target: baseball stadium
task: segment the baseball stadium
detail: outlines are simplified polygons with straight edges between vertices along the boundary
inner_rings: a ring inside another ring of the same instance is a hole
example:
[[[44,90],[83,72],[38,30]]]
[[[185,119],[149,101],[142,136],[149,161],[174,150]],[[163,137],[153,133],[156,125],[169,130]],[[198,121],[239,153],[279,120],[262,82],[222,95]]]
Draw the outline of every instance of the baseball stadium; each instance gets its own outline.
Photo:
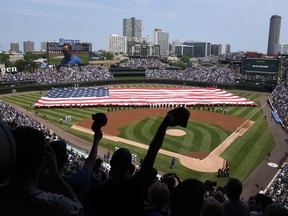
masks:
[[[65,140],[70,148],[78,154],[87,157],[93,143],[92,114],[104,112],[108,119],[107,124],[102,129],[103,135],[97,155],[109,164],[110,155],[118,148],[128,148],[135,157],[133,161],[135,168],[139,167],[159,126],[169,111],[181,107],[189,111],[190,115],[186,126],[168,127],[162,146],[158,153],[154,166],[159,175],[175,172],[180,179],[194,178],[204,182],[208,180],[224,186],[229,177],[238,178],[243,184],[243,192],[241,197],[245,200],[258,193],[268,194],[285,206],[288,202],[286,192],[275,194],[277,189],[274,183],[279,177],[279,173],[287,178],[287,128],[288,124],[287,113],[287,92],[286,69],[279,58],[275,59],[246,57],[236,52],[235,56],[226,56],[225,63],[220,59],[217,64],[207,64],[211,59],[207,58],[184,69],[173,66],[157,58],[131,57],[108,69],[95,62],[76,66],[42,68],[28,75],[22,72],[1,74],[0,101],[2,120],[8,124],[12,123],[33,125],[47,132],[47,138],[52,139],[56,137]],[[58,57],[56,53],[49,61],[55,62]],[[228,59],[235,59],[236,54],[239,60],[236,64]],[[172,166],[171,161],[176,158]]]

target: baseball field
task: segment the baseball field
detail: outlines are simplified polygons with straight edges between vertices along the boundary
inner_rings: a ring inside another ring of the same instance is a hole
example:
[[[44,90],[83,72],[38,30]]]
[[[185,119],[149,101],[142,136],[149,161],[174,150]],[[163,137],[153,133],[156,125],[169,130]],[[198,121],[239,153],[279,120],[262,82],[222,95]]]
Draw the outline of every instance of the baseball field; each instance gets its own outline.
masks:
[[[230,172],[230,176],[236,177],[243,181],[248,177],[265,158],[267,154],[274,148],[275,143],[262,110],[261,106],[252,107],[228,106],[219,108],[227,109],[227,113],[213,112],[206,107],[201,107],[200,109],[190,108],[190,118],[186,128],[177,127],[168,129],[162,148],[157,157],[155,167],[160,172],[175,172],[179,177],[183,179],[192,177],[204,181],[208,179],[216,181],[222,186],[227,180],[227,178],[221,177],[217,177],[217,170],[222,167],[224,159],[229,162]],[[35,110],[32,106],[45,92],[30,92],[0,97],[2,100],[19,106],[33,114],[37,111],[37,115],[42,117],[47,116],[44,120],[64,130],[63,133],[70,133],[86,140],[92,143],[93,137],[90,130],[91,120],[92,113],[101,112],[105,112],[108,117],[108,124],[103,128],[104,136],[101,142],[102,147],[113,152],[116,147],[123,147],[127,148],[137,155],[137,162],[145,156],[147,148],[164,116],[171,109],[165,108],[146,108],[113,110],[108,112],[107,108],[100,107],[78,108],[63,108],[39,109]],[[258,103],[263,94],[251,92],[233,92],[233,93]],[[141,88],[158,87],[175,87],[168,85],[146,84],[136,86]],[[171,170],[170,165],[171,157],[176,157],[175,167]],[[72,116],[71,121],[62,121],[68,115]],[[81,143],[77,144],[81,149]],[[130,84],[125,87],[131,87]]]

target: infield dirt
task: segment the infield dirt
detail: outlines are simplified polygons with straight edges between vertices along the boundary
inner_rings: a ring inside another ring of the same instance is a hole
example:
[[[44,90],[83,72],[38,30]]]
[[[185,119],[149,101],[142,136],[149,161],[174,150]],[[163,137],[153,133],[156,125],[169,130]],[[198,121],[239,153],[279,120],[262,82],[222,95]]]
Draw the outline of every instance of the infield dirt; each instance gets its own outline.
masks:
[[[219,156],[237,137],[242,136],[255,122],[237,117],[220,113],[199,111],[200,110],[190,110],[190,116],[189,120],[192,120],[207,123],[217,125],[224,129],[233,132],[227,139],[211,152],[191,152],[185,155],[180,154],[161,149],[160,149],[159,153],[175,157],[179,159],[182,165],[190,169],[202,172],[217,172],[219,168],[223,166],[224,159]],[[109,119],[107,125],[103,128],[104,138],[117,142],[122,142],[142,148],[147,149],[147,145],[128,140],[118,137],[119,133],[119,128],[141,120],[145,118],[156,116],[165,116],[170,109],[166,108],[148,108],[146,109],[133,109],[119,110],[111,112],[107,112],[106,114]],[[94,134],[90,127],[92,123],[92,118],[87,118],[74,125],[73,128],[87,133]]]

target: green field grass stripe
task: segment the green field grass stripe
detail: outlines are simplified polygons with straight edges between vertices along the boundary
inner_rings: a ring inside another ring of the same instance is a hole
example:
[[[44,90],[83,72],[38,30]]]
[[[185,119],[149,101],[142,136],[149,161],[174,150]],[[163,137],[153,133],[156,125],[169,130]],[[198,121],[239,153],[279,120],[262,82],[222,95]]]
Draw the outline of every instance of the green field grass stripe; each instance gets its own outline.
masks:
[[[28,108],[27,107],[27,101],[24,100],[20,98],[14,98],[12,99],[5,99],[5,101],[9,102],[14,103],[22,107]]]
[[[156,129],[160,124],[163,119],[163,117],[150,117],[152,118],[148,118],[148,119],[145,125],[144,125],[146,136],[151,138],[151,141],[154,136],[156,132]]]
[[[237,174],[241,179],[245,179],[253,170],[249,168],[254,167],[261,162],[265,157],[267,153],[271,148],[271,144],[274,143],[272,139],[271,141],[272,136],[269,136],[269,132],[267,127],[266,130],[262,131],[262,135],[257,137],[257,139],[253,140],[252,138],[247,141],[242,147],[242,148],[238,151],[242,153],[242,157],[241,160],[238,154],[235,160],[233,158],[233,163],[238,164],[238,166],[235,166],[234,169],[237,170]],[[250,172],[247,172],[247,169],[252,171]]]
[[[227,114],[231,115],[236,116],[234,113],[238,111],[239,107],[235,107],[237,106],[233,107],[229,107],[227,110]]]
[[[251,108],[247,110],[250,112],[246,112],[246,114],[247,115],[243,116],[243,118],[251,120],[252,117],[253,119],[253,116],[257,116],[258,113],[260,113],[261,116],[262,111],[261,110],[259,111],[259,107],[254,107],[256,108]]]
[[[197,124],[196,121],[192,128],[192,133],[194,133],[194,138],[195,139],[191,140],[191,151],[198,152],[201,144],[202,144],[203,139],[203,135],[201,129],[195,124]]]
[[[153,124],[155,121],[155,119],[153,118],[146,118],[139,122],[138,122],[134,128],[134,129],[133,133],[138,136],[137,137],[138,142],[142,142],[148,145],[149,145],[152,139],[152,135],[149,130],[149,129]]]
[[[30,106],[33,106],[31,105],[35,103],[35,99],[34,98],[29,96],[30,95],[21,95],[21,97],[17,96],[19,97],[14,97],[25,101],[26,101],[27,104],[30,104]]]
[[[182,137],[181,136],[182,141],[181,148],[179,148],[179,153],[182,154],[186,154],[190,152],[192,152],[196,149],[193,149],[193,145],[191,145],[194,141],[194,139],[195,133],[190,130],[184,130],[186,131],[186,135]]]
[[[63,119],[64,115],[63,117],[63,113],[59,112],[55,112],[54,110],[44,109],[46,110],[37,111],[40,113],[38,114],[43,116],[43,114],[46,114],[49,119],[57,120],[62,119]]]
[[[134,134],[135,128],[137,125],[137,123],[133,123],[128,125],[127,125],[124,127],[122,127],[118,130],[120,130],[119,138],[120,137],[130,140],[134,141],[139,142],[138,138],[138,134]]]
[[[237,116],[237,118],[240,114],[241,116],[241,113],[245,111],[246,109],[250,109],[252,108],[244,107],[239,107],[241,108],[237,108],[239,109],[237,110],[233,113],[232,114],[233,116]]]
[[[249,108],[247,107],[246,109],[242,110],[242,112],[238,114],[237,118],[238,117],[248,119],[259,109],[256,108],[252,109],[254,108]]]
[[[259,103],[260,97],[260,95],[258,94],[252,94],[249,98],[249,100],[253,101],[257,103]]]
[[[78,122],[79,120],[87,118],[89,115],[89,117],[91,116],[90,112],[86,113],[86,112],[83,108],[83,111],[79,112],[78,112],[75,110],[71,109],[67,109],[63,108],[64,109],[57,109],[57,112],[61,113],[63,115],[63,119],[66,116],[71,115],[72,117],[72,119],[77,119]]]
[[[198,128],[200,133],[201,133],[203,138],[201,143],[198,143],[201,145],[199,145],[200,147],[198,151],[201,152],[208,152],[210,148],[210,146],[212,142],[212,134],[207,129],[209,128],[205,126],[207,125],[198,124]]]

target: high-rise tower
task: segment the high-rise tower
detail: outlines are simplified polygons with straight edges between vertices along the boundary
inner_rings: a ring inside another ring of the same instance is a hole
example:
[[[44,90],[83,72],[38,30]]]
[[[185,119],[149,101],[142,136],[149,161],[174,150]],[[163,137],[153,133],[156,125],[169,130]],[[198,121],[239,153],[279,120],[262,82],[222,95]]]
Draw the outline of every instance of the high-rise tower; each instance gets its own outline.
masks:
[[[23,49],[24,53],[31,52],[35,51],[34,50],[34,42],[29,40],[28,41],[24,41],[23,44]]]
[[[14,42],[10,43],[10,52],[20,53],[18,52],[20,52],[19,47],[19,42]]]
[[[142,37],[142,21],[140,20],[138,20],[134,17],[131,18],[127,18],[123,19],[123,36],[125,36],[129,39],[137,37],[140,38]]]
[[[160,45],[160,56],[168,56],[169,54],[169,33],[167,32],[163,32],[162,29],[155,29],[154,32],[154,44],[156,45]]]
[[[274,16],[271,16],[270,21],[269,34],[268,43],[267,54],[277,54],[277,52],[278,52],[276,48],[279,43],[280,34],[281,24],[281,16],[276,15],[272,15]]]

